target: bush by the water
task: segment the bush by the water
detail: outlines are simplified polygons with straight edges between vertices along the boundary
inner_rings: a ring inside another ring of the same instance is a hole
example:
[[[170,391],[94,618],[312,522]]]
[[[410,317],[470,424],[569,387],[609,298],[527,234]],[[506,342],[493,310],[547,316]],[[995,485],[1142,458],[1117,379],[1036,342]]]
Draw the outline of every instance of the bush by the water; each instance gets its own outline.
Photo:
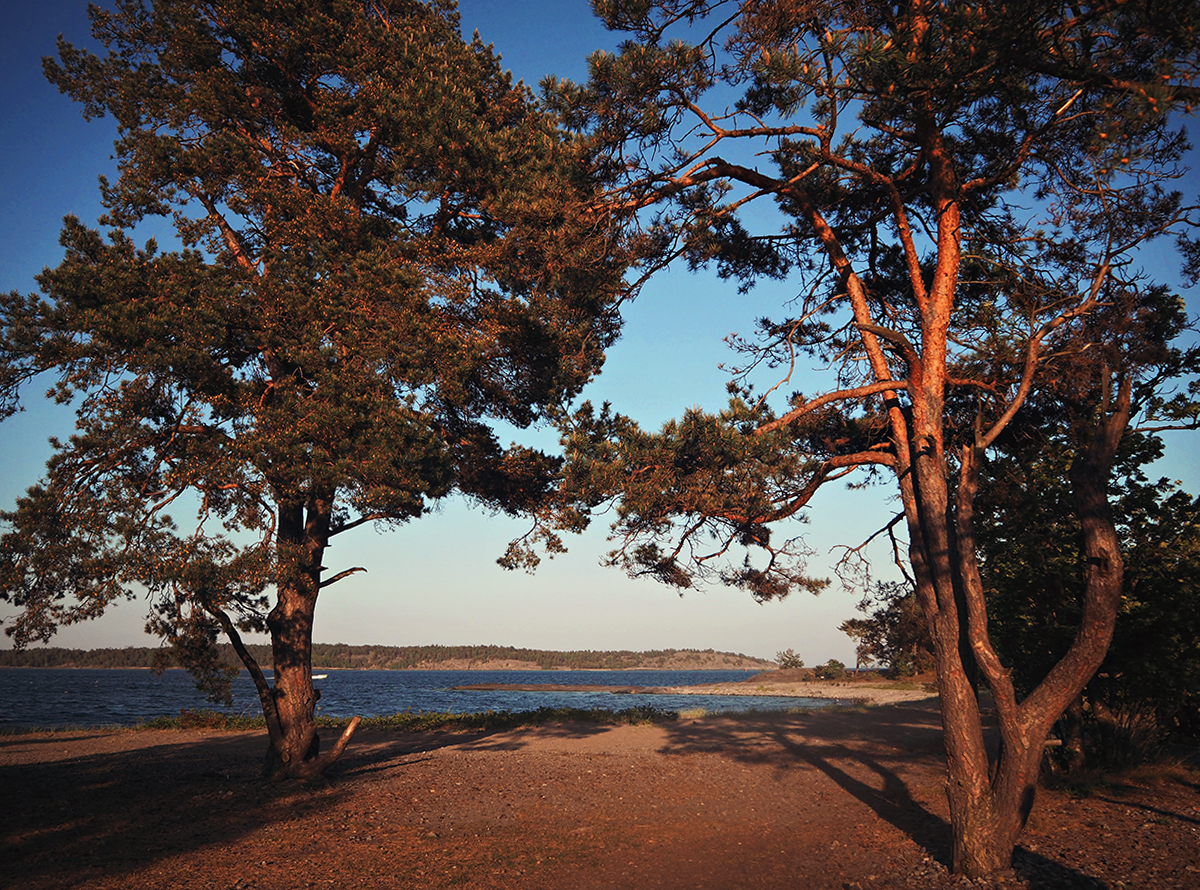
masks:
[[[826,680],[838,680],[844,678],[846,674],[846,668],[844,664],[838,660],[834,659],[830,659],[827,663],[816,666],[813,670],[814,675],[817,679]]]

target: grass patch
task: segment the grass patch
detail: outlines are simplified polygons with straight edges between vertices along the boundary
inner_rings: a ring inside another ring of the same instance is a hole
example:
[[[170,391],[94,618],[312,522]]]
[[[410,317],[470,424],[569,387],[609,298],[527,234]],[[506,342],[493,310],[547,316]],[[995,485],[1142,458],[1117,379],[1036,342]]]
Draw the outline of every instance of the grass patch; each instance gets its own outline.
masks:
[[[587,723],[597,725],[663,724],[678,721],[678,712],[643,706],[614,711],[607,709],[541,708],[531,711],[493,711],[478,713],[407,712],[363,718],[360,728],[407,732],[443,730],[478,731],[493,731],[567,723]],[[14,736],[40,732],[169,730],[215,730],[244,731],[265,729],[264,717],[232,714],[214,710],[183,710],[178,716],[162,716],[140,722],[135,726],[31,728],[0,728],[0,736]],[[318,727],[340,729],[349,724],[349,719],[317,716]]]
[[[19,727],[6,727],[0,728],[0,737],[13,737],[33,734],[54,733],[101,732],[127,732],[136,730],[138,727],[111,725],[90,726],[76,725],[64,725],[66,726],[42,727],[35,726]]]
[[[265,728],[265,719],[261,716],[246,716],[205,709],[191,710],[185,709],[176,717],[158,717],[139,723],[137,728],[158,730],[171,729],[251,730]]]
[[[586,723],[596,725],[620,725],[659,724],[678,721],[679,713],[646,706],[641,706],[615,711],[600,708],[588,709],[543,707],[532,711],[492,711],[462,714],[429,712],[407,712],[386,716],[364,718],[361,724],[363,728],[410,732],[436,730],[493,731],[567,723]],[[348,723],[346,719],[322,718],[318,722],[324,726],[340,727]]]

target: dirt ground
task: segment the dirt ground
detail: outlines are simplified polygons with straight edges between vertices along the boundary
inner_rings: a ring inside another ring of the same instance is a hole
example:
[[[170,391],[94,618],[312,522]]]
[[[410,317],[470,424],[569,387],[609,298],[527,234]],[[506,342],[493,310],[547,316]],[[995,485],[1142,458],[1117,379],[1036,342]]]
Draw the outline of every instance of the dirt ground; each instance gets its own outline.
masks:
[[[966,884],[947,873],[949,843],[938,713],[928,702],[866,708],[685,719],[670,724],[627,726],[564,725],[489,734],[362,732],[321,786],[267,785],[256,779],[266,736],[255,732],[145,731],[45,733],[0,737],[0,886],[25,890],[127,888],[498,888],[584,890],[588,888],[822,890],[826,888],[1200,888],[1200,774],[1179,770],[1154,782],[1104,786],[1084,798],[1042,790],[1012,872],[997,882]]]

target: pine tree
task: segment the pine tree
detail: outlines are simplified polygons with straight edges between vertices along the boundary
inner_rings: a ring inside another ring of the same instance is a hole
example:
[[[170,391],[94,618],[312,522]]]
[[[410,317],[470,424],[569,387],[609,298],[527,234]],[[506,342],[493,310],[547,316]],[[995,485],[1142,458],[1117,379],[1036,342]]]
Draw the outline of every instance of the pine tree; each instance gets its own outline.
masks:
[[[214,694],[225,688],[215,640],[227,635],[256,682],[270,737],[269,774],[318,775],[340,754],[355,725],[328,751],[320,752],[315,730],[311,661],[313,615],[320,591],[361,568],[326,569],[332,539],[362,525],[407,523],[453,492],[515,514],[538,506],[553,482],[558,459],[524,447],[501,448],[489,424],[497,419],[521,428],[542,419],[596,372],[615,333],[612,309],[621,274],[620,258],[585,218],[564,212],[589,194],[579,146],[502,69],[490,46],[461,40],[450,0],[251,2],[244,0],[119,0],[113,11],[91,8],[93,34],[110,52],[102,57],[61,42],[45,73],[90,116],[112,114],[119,126],[119,180],[102,183],[107,237],[69,218],[63,231],[64,261],[40,277],[41,295],[4,298],[0,398],[13,411],[23,383],[46,371],[57,377],[52,396],[78,404],[77,433],[55,447],[44,479],[2,517],[8,529],[0,541],[0,596],[24,610],[8,630],[19,645],[100,613],[113,601],[148,590],[154,606],[149,623]],[[136,247],[129,229],[154,215],[172,218],[182,248]],[[246,631],[267,631],[272,643],[273,683],[240,639]]]
[[[735,344],[743,355],[729,408],[715,415],[695,409],[653,434],[608,409],[581,408],[565,429],[572,461],[565,490],[578,506],[550,519],[569,529],[585,524],[592,508],[613,498],[617,505],[615,564],[684,589],[708,578],[743,587],[760,600],[823,586],[806,571],[803,539],[780,537],[818,491],[844,479],[893,482],[902,511],[884,530],[902,548],[932,640],[947,744],[954,869],[974,878],[1006,868],[1032,802],[1047,731],[1101,663],[1112,635],[1125,572],[1106,490],[1114,456],[1130,425],[1151,416],[1194,427],[1197,406],[1169,390],[1196,362],[1174,343],[1186,324],[1180,301],[1139,268],[1137,249],[1159,237],[1194,231],[1199,214],[1180,193],[1187,142],[1174,114],[1195,106],[1200,5],[1111,1],[1082,7],[1030,0],[1003,3],[736,2],[596,0],[609,27],[630,33],[619,53],[593,55],[588,84],[548,84],[563,118],[593,139],[597,168],[609,177],[605,207],[624,216],[647,275],[676,259],[711,266],[740,290],[765,277],[788,281],[795,301]],[[1070,478],[1085,568],[1081,617],[1067,651],[1028,694],[1021,697],[991,641],[975,543],[975,498],[985,457],[1035,394],[1047,385],[1082,405]],[[985,745],[975,679],[991,687],[1003,743],[994,759]],[[815,393],[798,391],[806,364],[828,372]],[[775,369],[761,393],[747,381]],[[1183,243],[1194,270],[1200,251]]]

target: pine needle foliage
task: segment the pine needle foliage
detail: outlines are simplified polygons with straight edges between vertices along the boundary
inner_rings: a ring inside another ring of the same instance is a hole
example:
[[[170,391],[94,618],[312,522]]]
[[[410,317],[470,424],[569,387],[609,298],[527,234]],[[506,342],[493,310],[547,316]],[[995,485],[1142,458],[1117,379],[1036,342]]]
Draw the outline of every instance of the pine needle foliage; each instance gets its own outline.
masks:
[[[312,615],[320,591],[364,567],[325,568],[330,540],[362,525],[396,526],[419,517],[452,492],[513,515],[536,508],[553,484],[556,457],[496,440],[493,422],[523,427],[542,421],[596,372],[613,337],[622,259],[588,218],[563,210],[586,203],[589,185],[578,144],[502,68],[490,45],[461,39],[453,2],[394,0],[259,3],[248,0],[118,0],[111,9],[91,8],[93,36],[109,51],[101,56],[62,41],[45,74],[90,117],[112,115],[118,124],[118,180],[101,182],[107,234],[68,217],[63,229],[64,261],[39,277],[40,295],[7,294],[0,303],[0,409],[16,410],[25,383],[51,378],[50,396],[77,409],[77,432],[55,446],[45,476],[7,513],[0,545],[0,596],[22,610],[7,631],[17,645],[49,638],[57,627],[97,616],[116,600],[148,595],[153,609],[147,628],[165,638],[214,694],[225,688],[214,642],[255,630],[272,634],[274,685],[243,648],[238,651],[258,683],[276,752],[289,771],[307,760],[313,735],[310,660]],[[171,220],[179,248],[135,244],[135,227],[152,216]]]

